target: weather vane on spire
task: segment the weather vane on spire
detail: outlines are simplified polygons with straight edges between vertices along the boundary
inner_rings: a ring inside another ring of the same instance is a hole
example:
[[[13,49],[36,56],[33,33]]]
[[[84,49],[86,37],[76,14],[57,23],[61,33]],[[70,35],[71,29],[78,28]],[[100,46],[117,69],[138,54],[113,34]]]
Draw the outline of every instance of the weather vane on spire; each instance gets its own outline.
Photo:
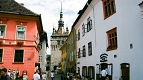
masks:
[[[61,3],[61,13],[62,11],[62,1]]]

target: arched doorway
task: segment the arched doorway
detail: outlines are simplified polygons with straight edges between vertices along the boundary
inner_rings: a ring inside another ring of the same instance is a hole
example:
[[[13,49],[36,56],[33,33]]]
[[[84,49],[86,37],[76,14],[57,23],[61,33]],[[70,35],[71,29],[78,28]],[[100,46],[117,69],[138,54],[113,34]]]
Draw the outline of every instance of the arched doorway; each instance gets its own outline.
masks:
[[[57,66],[54,66],[53,70],[54,68],[54,72],[57,68]]]

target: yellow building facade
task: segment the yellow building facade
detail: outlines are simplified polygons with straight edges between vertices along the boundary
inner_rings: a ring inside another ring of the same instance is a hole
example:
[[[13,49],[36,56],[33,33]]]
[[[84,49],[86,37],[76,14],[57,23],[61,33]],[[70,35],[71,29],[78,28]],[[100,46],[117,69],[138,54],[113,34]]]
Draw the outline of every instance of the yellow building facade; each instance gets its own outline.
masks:
[[[61,52],[61,70],[65,75],[66,73],[67,61],[66,60],[67,54],[66,49],[66,45],[67,47],[66,43],[60,48]]]

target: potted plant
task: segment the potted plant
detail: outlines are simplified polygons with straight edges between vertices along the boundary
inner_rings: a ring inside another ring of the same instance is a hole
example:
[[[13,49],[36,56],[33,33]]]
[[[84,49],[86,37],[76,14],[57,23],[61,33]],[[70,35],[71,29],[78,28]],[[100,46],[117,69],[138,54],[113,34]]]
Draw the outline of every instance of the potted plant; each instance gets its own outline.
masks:
[[[112,49],[112,45],[110,44],[107,48],[107,50],[111,50]]]
[[[18,46],[22,46],[23,45],[23,41],[18,41],[17,44]]]

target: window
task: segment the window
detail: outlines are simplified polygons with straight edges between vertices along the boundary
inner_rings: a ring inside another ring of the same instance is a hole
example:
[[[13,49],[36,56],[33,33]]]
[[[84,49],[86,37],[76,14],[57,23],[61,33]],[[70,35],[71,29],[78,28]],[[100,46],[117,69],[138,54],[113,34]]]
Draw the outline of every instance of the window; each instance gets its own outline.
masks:
[[[86,35],[85,34],[85,26],[83,22],[82,29],[82,36]]]
[[[94,71],[95,71],[93,66],[89,66],[88,69],[88,76],[93,79],[94,79]]]
[[[40,54],[39,58],[39,62],[42,62],[42,56]]]
[[[25,27],[21,26],[18,26],[17,29],[17,39],[25,39]]]
[[[110,16],[116,12],[115,4],[115,0],[102,0],[103,6],[104,15],[104,19],[105,19]]]
[[[83,57],[86,57],[86,53],[85,44],[83,47]]]
[[[82,77],[86,77],[87,75],[87,68],[88,67],[84,66],[82,68]]]
[[[87,32],[89,32],[92,28],[92,21],[90,17],[87,19]]]
[[[129,79],[130,75],[129,77],[130,73],[130,65],[127,63],[123,63],[121,64],[121,68],[122,76],[123,80],[131,80]]]
[[[23,54],[24,50],[15,50],[15,53],[14,62],[23,62]]]
[[[80,40],[80,28],[78,31],[78,40]]]
[[[108,40],[108,44],[107,51],[113,50],[117,49],[117,33],[116,28],[114,28],[108,31],[107,32]]]
[[[89,56],[92,55],[92,42],[89,42],[88,45],[88,54]]]
[[[78,53],[78,58],[80,58],[80,47]]]
[[[3,54],[3,49],[0,49],[0,62],[2,62]]]
[[[80,67],[78,67],[78,73],[80,76]]]
[[[5,25],[0,25],[0,38],[4,38],[5,29]]]
[[[60,40],[59,41],[58,39],[57,44],[60,45]]]

